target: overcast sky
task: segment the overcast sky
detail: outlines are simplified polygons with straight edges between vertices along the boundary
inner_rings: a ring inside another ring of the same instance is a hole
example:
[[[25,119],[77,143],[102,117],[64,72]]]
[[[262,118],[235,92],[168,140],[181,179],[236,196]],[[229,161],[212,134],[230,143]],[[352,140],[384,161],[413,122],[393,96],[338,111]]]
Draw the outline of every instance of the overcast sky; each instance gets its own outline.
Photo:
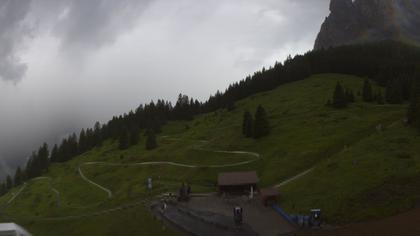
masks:
[[[37,148],[43,141],[54,142],[69,133],[91,125],[97,120],[105,122],[114,115],[125,112],[153,99],[162,98],[174,101],[178,93],[184,93],[199,99],[204,100],[218,89],[223,90],[232,82],[237,81],[264,66],[270,66],[276,61],[283,61],[287,55],[306,52],[311,49],[322,22],[328,13],[328,0],[31,0],[0,0],[0,166],[13,166],[14,161],[26,158],[32,149]]]

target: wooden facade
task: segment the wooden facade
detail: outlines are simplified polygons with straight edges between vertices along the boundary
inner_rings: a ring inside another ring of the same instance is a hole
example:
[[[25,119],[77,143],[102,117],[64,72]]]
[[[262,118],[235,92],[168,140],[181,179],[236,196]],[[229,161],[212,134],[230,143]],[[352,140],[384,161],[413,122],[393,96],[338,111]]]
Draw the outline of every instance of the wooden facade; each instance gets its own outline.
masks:
[[[218,176],[218,189],[219,193],[232,194],[243,194],[248,193],[252,191],[256,191],[258,186],[259,179],[255,171],[251,171],[247,172],[236,172],[220,173]]]

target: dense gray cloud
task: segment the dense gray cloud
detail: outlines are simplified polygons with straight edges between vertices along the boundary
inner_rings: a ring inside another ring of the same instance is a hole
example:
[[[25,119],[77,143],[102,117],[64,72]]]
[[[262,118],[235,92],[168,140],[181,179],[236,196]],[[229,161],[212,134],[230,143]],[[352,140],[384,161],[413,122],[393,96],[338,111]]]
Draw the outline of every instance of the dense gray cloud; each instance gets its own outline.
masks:
[[[152,99],[162,98],[172,100],[181,92],[203,100],[218,89],[223,90],[229,84],[264,66],[272,65],[276,60],[280,61],[290,54],[302,53],[311,49],[321,23],[328,13],[328,0],[216,0],[206,1],[184,0],[27,0],[1,0],[0,25],[0,87],[0,166],[9,163],[13,167],[44,141],[55,142],[65,135],[91,125],[97,120],[106,121],[113,115],[122,113]]]
[[[23,21],[30,7],[30,1],[26,0],[18,1],[2,0],[0,3],[0,78],[4,80],[19,81],[25,73],[27,68],[25,64],[21,62],[17,53],[18,53],[22,43],[26,37],[30,36],[30,29],[26,27]]]
[[[58,21],[54,28],[54,34],[60,38],[64,48],[72,47],[95,48],[100,47],[104,44],[115,42],[117,36],[133,26],[133,20],[137,18],[144,9],[149,4],[149,0],[98,0],[74,0],[65,2],[58,11],[61,15],[58,15]]]
[[[24,43],[39,31],[48,28],[54,35],[60,39],[63,49],[68,50],[83,50],[96,49],[108,43],[112,43],[117,36],[133,26],[133,22],[150,2],[149,0],[138,1],[134,0],[47,0],[36,1],[26,0],[12,1],[14,0],[0,0],[0,79],[18,82],[26,75],[27,65],[21,61],[20,55],[25,47]]]

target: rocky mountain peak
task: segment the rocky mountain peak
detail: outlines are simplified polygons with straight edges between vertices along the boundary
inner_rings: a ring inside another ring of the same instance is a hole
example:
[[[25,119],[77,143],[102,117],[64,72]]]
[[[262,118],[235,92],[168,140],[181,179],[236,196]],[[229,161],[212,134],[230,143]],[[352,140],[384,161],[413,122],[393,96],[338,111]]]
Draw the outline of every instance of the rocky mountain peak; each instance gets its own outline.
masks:
[[[420,43],[420,7],[419,0],[331,0],[330,5],[330,14],[322,25],[315,43],[315,49],[327,48],[341,45],[384,40],[389,39],[406,41],[412,43]]]
[[[330,11],[333,12],[338,12],[351,10],[353,7],[353,1],[351,0],[331,0],[330,5]]]

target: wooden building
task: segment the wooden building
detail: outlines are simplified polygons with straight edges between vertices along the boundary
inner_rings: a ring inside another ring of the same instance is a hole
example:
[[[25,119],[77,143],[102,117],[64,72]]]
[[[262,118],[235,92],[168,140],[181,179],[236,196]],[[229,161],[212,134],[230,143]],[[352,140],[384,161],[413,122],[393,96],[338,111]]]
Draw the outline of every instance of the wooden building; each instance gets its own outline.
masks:
[[[241,194],[253,192],[257,191],[257,186],[259,179],[255,171],[250,171],[248,172],[234,172],[220,173],[218,176],[218,189],[220,193],[237,194]]]
[[[265,188],[260,190],[260,194],[261,200],[263,204],[263,205],[268,206],[274,203],[276,203],[278,198],[280,194],[277,188],[272,187],[270,188]]]

